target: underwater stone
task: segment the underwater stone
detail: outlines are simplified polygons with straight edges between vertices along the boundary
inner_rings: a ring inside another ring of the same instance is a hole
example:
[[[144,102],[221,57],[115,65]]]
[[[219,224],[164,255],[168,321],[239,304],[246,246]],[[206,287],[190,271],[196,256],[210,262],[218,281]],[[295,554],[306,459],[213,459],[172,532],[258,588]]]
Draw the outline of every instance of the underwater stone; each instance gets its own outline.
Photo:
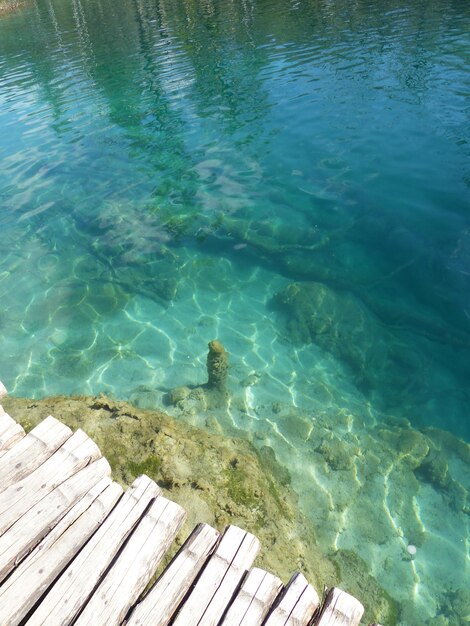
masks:
[[[324,439],[316,449],[323,457],[331,469],[335,471],[340,470],[349,470],[353,465],[353,456],[357,452],[354,447],[343,442],[338,437],[334,437],[330,440]]]
[[[451,596],[452,606],[455,614],[462,619],[462,622],[467,623],[470,621],[470,590],[465,588],[458,588]]]
[[[449,621],[446,617],[441,614],[441,615],[432,618],[426,622],[426,626],[449,626]]]
[[[394,599],[378,585],[377,581],[370,575],[370,568],[367,563],[351,550],[339,549],[330,556],[338,567],[338,577],[340,581],[340,586],[347,588],[350,593],[356,597],[365,597],[365,592],[367,592],[369,606],[374,606],[377,615],[380,615],[380,623],[394,625],[398,624],[398,605]]]
[[[430,449],[423,461],[416,470],[416,473],[419,478],[429,483],[437,488],[445,488],[449,480],[448,475],[448,464],[446,458],[436,450]]]
[[[415,545],[409,544],[406,549],[407,551],[412,557],[416,555],[417,551],[417,549]]]
[[[413,429],[405,420],[402,427],[398,428],[399,424],[398,422],[394,425],[390,424],[389,427],[379,428],[380,436],[383,442],[388,444],[391,450],[392,449],[402,456],[404,462],[413,470],[419,467],[429,453],[430,447],[430,442],[424,434]]]
[[[167,401],[169,405],[175,406],[184,401],[190,394],[190,389],[185,386],[181,386],[171,389],[168,393]]]
[[[208,380],[207,387],[210,389],[214,389],[221,390],[225,389],[228,373],[228,354],[220,341],[214,340],[208,343],[209,350],[207,358],[207,366]]]
[[[171,406],[175,406],[181,411],[183,415],[190,416],[196,415],[207,410],[209,406],[209,400],[208,395],[209,391],[200,386],[192,388],[185,386],[180,386],[169,391],[166,397],[166,403]]]
[[[161,402],[161,394],[153,389],[144,386],[140,386],[132,393],[130,397],[130,401],[133,405],[138,407],[138,408],[151,410],[157,408]]]
[[[272,303],[280,312],[284,319],[284,331],[290,341],[297,346],[315,344],[342,362],[348,369],[358,389],[368,395],[375,389],[381,389],[381,402],[386,407],[390,406],[395,407],[398,393],[402,393],[403,400],[408,395],[414,395],[422,386],[422,366],[419,355],[410,351],[409,346],[390,332],[359,298],[346,290],[334,290],[324,284],[317,282],[296,282],[288,285],[274,296]],[[388,380],[389,396],[383,393],[383,380]]]
[[[459,588],[447,595],[440,607],[439,607],[443,616],[449,621],[445,622],[450,626],[461,626],[470,622],[470,590],[465,588]],[[436,622],[428,622],[434,626]]]

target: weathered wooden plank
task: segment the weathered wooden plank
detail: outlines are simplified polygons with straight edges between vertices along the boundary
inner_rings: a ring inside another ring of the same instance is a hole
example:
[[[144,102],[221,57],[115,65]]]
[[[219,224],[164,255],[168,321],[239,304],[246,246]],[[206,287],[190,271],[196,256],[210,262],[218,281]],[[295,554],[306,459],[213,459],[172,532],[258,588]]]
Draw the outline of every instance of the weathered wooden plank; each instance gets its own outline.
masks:
[[[60,520],[70,508],[104,477],[110,474],[110,468],[106,459],[101,458],[75,474],[48,494],[32,507],[0,536],[0,582],[12,570],[15,565],[23,559]]]
[[[178,607],[193,583],[197,575],[215,546],[220,533],[207,524],[200,524],[194,530],[173,560],[141,603],[135,608],[127,622],[127,626],[142,626],[146,624],[158,624],[158,626],[167,626]]]
[[[321,611],[320,617],[316,626],[359,626],[364,611],[364,607],[356,598],[338,588],[332,588],[329,591]]]
[[[259,542],[256,537],[237,527],[231,525],[226,530],[216,550],[203,571],[193,590],[175,619],[174,626],[214,626],[220,621],[242,578],[253,562],[259,549]]]
[[[72,430],[50,415],[39,424],[4,454],[0,459],[0,491],[3,491],[12,484],[19,481],[39,467],[45,461],[72,435]]]
[[[161,493],[160,488],[147,476],[143,475],[136,479],[101,526],[57,580],[27,622],[28,626],[54,626],[70,624],[88,600],[94,589],[100,582],[104,573],[122,545],[147,508],[151,501]]]
[[[294,626],[305,626],[311,622],[311,620],[319,608],[319,598],[317,593],[311,585],[308,585],[297,602],[290,615],[287,624]]]
[[[0,624],[17,625],[33,607],[59,574],[63,570],[104,520],[122,493],[122,489],[117,483],[113,483],[109,477],[102,479],[80,499],[57,525],[13,572],[0,588]],[[91,465],[80,472],[87,472]],[[94,465],[105,459],[97,461]]]
[[[306,626],[311,620],[320,603],[319,598],[316,592],[301,573],[296,573],[292,578],[265,622],[265,626]]]
[[[18,441],[25,436],[25,432],[19,424],[4,411],[3,407],[0,406],[0,451],[4,451],[9,449]]]
[[[78,430],[48,459],[32,473],[0,493],[0,534],[2,534],[25,513],[34,506],[44,497],[62,483],[89,463],[98,459],[102,455],[95,443],[82,431]]]
[[[124,548],[73,626],[116,626],[120,624],[149,582],[156,568],[178,532],[186,516],[185,509],[161,496],[155,501],[131,534]]]
[[[282,581],[276,576],[258,568],[253,568],[248,574],[222,622],[220,626],[261,626],[274,601],[279,594],[283,586]]]

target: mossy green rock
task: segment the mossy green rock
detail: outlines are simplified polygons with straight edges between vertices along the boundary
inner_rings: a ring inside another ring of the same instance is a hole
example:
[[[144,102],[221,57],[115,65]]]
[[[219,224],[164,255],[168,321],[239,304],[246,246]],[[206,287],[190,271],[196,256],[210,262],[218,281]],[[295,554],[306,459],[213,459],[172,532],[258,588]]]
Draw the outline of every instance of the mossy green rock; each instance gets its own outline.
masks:
[[[380,616],[383,624],[395,625],[397,623],[398,611],[398,605],[378,584],[376,580],[371,576],[367,574],[368,568],[366,563],[355,553],[349,550],[339,550],[331,556],[338,568],[338,577],[342,580],[344,585],[349,589],[351,594],[358,598],[368,597]]]
[[[417,475],[422,479],[439,488],[445,488],[449,480],[448,471],[448,465],[446,457],[437,450],[430,449],[428,453],[422,462],[418,467],[416,471]]]
[[[334,290],[319,282],[296,282],[289,285],[273,297],[273,304],[284,316],[284,334],[295,345],[315,344],[330,353],[348,367],[355,383],[359,389],[366,393],[374,389],[383,387],[383,380],[388,378],[394,394],[401,390],[405,391],[421,372],[421,364],[418,356],[410,351],[408,347],[383,326],[378,318],[354,295],[346,291]]]
[[[330,468],[335,471],[342,470],[347,470],[352,468],[354,461],[354,457],[357,453],[357,447],[346,443],[341,439],[332,435],[330,438],[324,438],[316,450],[321,454]]]

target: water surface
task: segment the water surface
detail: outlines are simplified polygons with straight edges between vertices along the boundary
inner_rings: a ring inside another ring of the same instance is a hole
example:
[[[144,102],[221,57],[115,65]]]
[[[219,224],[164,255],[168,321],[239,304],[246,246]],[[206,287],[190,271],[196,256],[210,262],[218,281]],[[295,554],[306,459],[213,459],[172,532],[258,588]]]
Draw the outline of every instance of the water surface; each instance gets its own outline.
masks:
[[[458,624],[449,599],[470,581],[467,453],[440,434],[422,445],[442,455],[449,472],[439,481],[415,461],[418,484],[378,469],[377,491],[360,497],[380,502],[389,549],[373,551],[364,526],[373,524],[368,509],[358,524],[356,511],[346,525],[345,503],[334,492],[349,470],[326,454],[326,424],[343,445],[358,445],[350,455],[363,455],[365,445],[389,448],[399,464],[407,454],[402,438],[391,444],[381,425],[419,429],[439,428],[469,441],[470,315],[469,6],[465,1],[247,1],[35,0],[0,18],[0,325],[0,377],[14,394],[30,396],[107,392],[143,404],[160,403],[167,388],[204,382],[206,343],[217,336],[231,353],[231,406],[215,416],[224,433],[240,429],[260,445],[270,445],[290,470],[304,506],[314,517],[315,493],[332,491],[329,514],[316,520],[325,549],[356,549],[388,592],[400,601],[401,624],[424,623],[441,613]],[[423,542],[414,560],[407,559],[409,507]],[[187,413],[181,417],[205,425],[205,416]],[[362,481],[351,476],[350,493]],[[387,499],[396,490],[394,509]]]

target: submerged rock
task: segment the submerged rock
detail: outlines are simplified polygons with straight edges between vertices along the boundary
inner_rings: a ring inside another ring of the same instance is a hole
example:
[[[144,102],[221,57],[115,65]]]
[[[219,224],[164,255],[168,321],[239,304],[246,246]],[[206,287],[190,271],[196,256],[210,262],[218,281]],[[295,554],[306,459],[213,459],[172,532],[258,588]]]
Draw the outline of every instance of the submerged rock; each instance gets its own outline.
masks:
[[[22,1],[23,0],[0,0],[0,16],[3,14],[11,13],[22,8],[27,5],[26,0]]]
[[[315,344],[333,355],[348,368],[357,387],[367,395],[378,389],[383,397],[384,380],[388,380],[388,385],[392,392],[390,397],[395,403],[398,393],[414,393],[421,380],[420,375],[422,368],[419,356],[387,330],[369,309],[353,295],[346,291],[336,291],[321,283],[315,282],[298,282],[290,284],[273,298],[273,303],[284,316],[284,329],[288,339],[295,345]]]
[[[284,422],[289,407],[276,406],[276,426],[283,437],[271,437],[278,461],[289,467],[293,486],[299,495],[299,505],[312,521],[321,545],[331,547],[330,557],[338,566],[338,578],[349,581],[347,587],[358,598],[364,597],[360,586],[365,584],[374,607],[387,606],[389,618],[375,618],[381,624],[431,624],[443,614],[449,626],[463,624],[468,612],[457,618],[452,607],[465,605],[465,596],[455,596],[455,591],[468,582],[468,558],[463,547],[467,541],[470,485],[470,445],[444,431],[432,428],[418,430],[407,420],[381,415],[379,420],[364,420],[363,416],[344,410],[324,411],[308,416],[299,410],[297,420],[290,418]],[[412,595],[418,577],[423,587],[418,597]],[[374,583],[364,583],[367,565]],[[381,599],[373,599],[374,585]],[[301,426],[310,419],[309,431]],[[428,604],[423,614],[423,597]],[[387,600],[384,588],[394,601]]]
[[[321,454],[330,468],[335,471],[340,470],[348,470],[352,468],[357,450],[354,446],[343,441],[339,438],[335,436],[331,436],[323,439],[316,450]]]

